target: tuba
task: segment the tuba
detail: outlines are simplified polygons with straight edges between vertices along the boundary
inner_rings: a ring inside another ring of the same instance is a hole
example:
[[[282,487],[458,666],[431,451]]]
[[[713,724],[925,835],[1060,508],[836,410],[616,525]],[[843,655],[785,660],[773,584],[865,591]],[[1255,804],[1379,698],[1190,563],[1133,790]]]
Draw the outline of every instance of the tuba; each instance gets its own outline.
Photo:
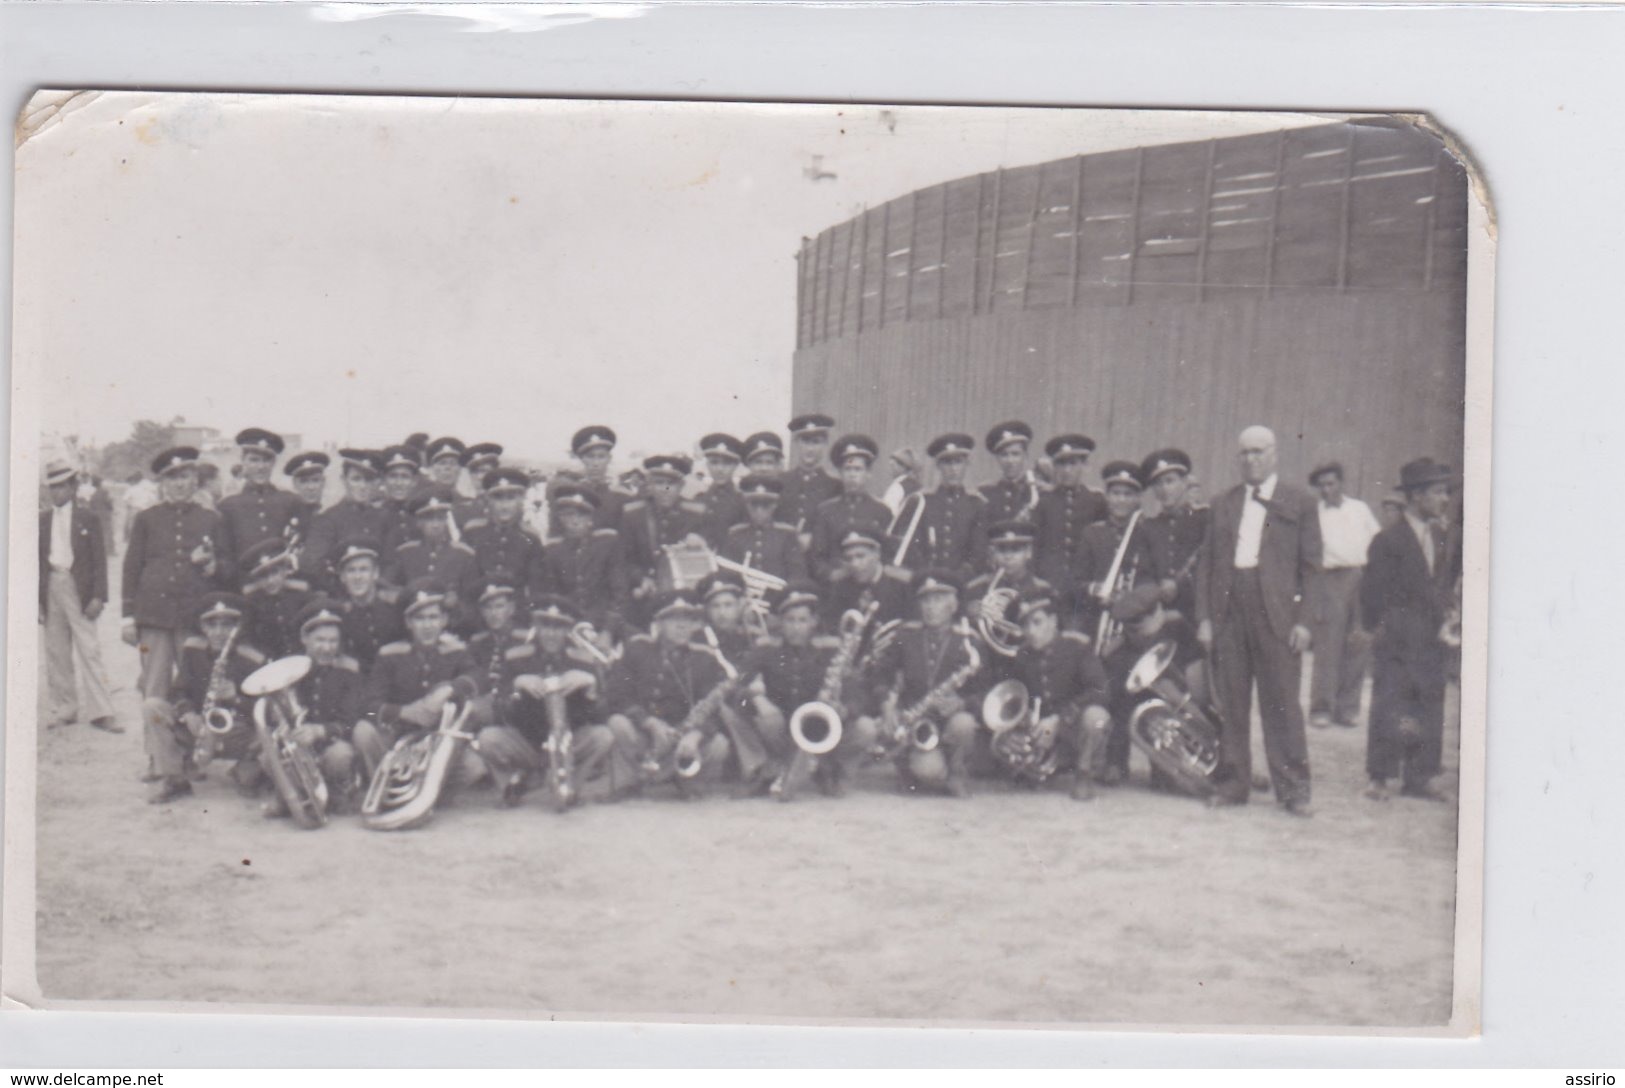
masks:
[[[442,709],[439,728],[432,732],[408,734],[397,741],[380,763],[372,778],[362,806],[363,825],[375,830],[403,830],[419,826],[429,820],[448,776],[463,744],[473,741],[473,736],[463,730],[473,703],[448,701]]]
[[[1053,775],[1059,764],[1059,751],[1053,742],[1044,751],[1037,748],[1034,740],[1037,724],[1041,717],[1041,699],[1032,699],[1025,684],[1019,680],[1009,679],[996,684],[983,699],[982,719],[994,736],[993,753],[1012,770],[1018,780],[1042,783]]]
[[[842,615],[839,625],[839,643],[825,672],[817,698],[796,708],[788,719],[788,730],[796,749],[787,768],[772,784],[771,792],[782,800],[789,800],[797,772],[806,759],[828,754],[839,746],[844,732],[841,707],[841,695],[847,674],[857,655],[858,649],[879,606],[879,602],[873,602],[864,610],[850,609]]]
[[[1023,630],[1019,624],[1010,619],[1009,613],[1020,592],[1014,587],[1000,587],[1004,572],[1002,567],[995,575],[978,605],[976,623],[977,632],[992,651],[1004,657],[1014,657],[1019,650],[1023,637]]]
[[[329,799],[327,784],[311,751],[295,742],[294,732],[305,721],[306,709],[299,703],[294,687],[310,671],[312,664],[310,657],[297,655],[280,659],[262,667],[245,679],[241,687],[244,694],[255,699],[253,714],[256,732],[273,786],[296,824],[303,829],[315,829],[326,825]]]
[[[1220,726],[1217,714],[1197,701],[1176,669],[1171,668],[1177,647],[1172,640],[1157,643],[1137,660],[1126,679],[1124,689],[1135,702],[1129,718],[1128,728],[1131,742],[1145,753],[1151,763],[1174,779],[1185,792],[1201,797],[1213,792],[1221,761]]]

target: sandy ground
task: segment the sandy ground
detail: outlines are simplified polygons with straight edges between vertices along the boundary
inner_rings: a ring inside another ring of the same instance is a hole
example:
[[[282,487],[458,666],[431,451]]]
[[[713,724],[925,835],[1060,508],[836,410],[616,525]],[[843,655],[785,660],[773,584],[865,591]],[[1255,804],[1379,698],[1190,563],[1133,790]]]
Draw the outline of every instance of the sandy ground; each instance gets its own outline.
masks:
[[[38,979],[47,997],[499,1009],[580,1014],[1074,1022],[1409,1026],[1445,1024],[1450,1013],[1456,836],[1454,807],[1399,798],[1381,805],[1362,799],[1364,730],[1311,731],[1317,817],[1299,822],[1266,802],[1220,812],[1147,791],[1138,754],[1134,782],[1088,804],[985,784],[971,801],[897,795],[888,770],[877,768],[843,801],[642,800],[551,815],[534,794],[518,811],[497,810],[489,790],[475,790],[442,809],[428,828],[404,833],[367,832],[350,816],[317,833],[266,820],[213,770],[195,797],[162,807],[145,804],[133,651],[121,645],[111,616],[101,623],[126,735],[111,737],[80,724],[42,732],[39,741]],[[1453,786],[1457,735],[1450,731],[1443,784]]]

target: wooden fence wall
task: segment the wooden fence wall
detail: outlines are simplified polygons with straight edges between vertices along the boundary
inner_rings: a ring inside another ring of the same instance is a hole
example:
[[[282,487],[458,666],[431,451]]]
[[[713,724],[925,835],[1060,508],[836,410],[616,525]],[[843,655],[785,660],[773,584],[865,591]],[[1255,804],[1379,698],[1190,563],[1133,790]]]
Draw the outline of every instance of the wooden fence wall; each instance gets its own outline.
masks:
[[[1282,442],[1283,470],[1296,479],[1323,458],[1344,462],[1354,491],[1372,498],[1393,484],[1401,461],[1424,453],[1460,464],[1464,386],[1466,186],[1464,173],[1433,136],[1407,126],[1354,123],[1085,156],[961,179],[904,196],[804,242],[800,263],[798,340],[792,389],[795,411],[828,410],[843,429],[869,432],[889,448],[923,443],[947,428],[981,431],[1004,418],[1026,418],[1045,436],[1076,428],[1101,442],[1095,464],[1171,444],[1188,449],[1214,487],[1234,480],[1233,445],[1239,428],[1259,421],[1275,428]],[[974,478],[990,478],[994,468],[985,454]]]

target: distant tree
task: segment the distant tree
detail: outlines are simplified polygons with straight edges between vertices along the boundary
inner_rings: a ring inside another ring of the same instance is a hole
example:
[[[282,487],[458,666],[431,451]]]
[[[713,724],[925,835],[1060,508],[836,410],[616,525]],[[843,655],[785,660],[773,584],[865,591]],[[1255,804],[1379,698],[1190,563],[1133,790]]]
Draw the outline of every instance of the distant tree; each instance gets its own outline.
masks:
[[[146,473],[153,456],[176,444],[176,426],[181,420],[177,419],[167,423],[145,420],[137,421],[133,426],[129,438],[101,448],[99,462],[88,462],[97,466],[93,470],[106,479],[124,480],[134,473]]]

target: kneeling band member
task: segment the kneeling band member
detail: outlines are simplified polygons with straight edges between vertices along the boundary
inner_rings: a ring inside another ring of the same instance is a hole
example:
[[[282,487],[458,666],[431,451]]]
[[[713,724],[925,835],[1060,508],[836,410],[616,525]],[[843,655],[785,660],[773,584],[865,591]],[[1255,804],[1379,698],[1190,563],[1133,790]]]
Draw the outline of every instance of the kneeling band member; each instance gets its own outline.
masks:
[[[704,619],[703,610],[685,592],[669,590],[658,598],[654,615],[655,635],[634,637],[626,642],[623,655],[610,676],[612,714],[608,722],[619,737],[637,736],[645,781],[677,781],[679,791],[689,796],[688,782],[699,775],[712,780],[719,778],[728,764],[732,746],[721,728],[720,714],[732,711],[726,704],[735,687],[715,653],[693,641]]]
[[[214,592],[203,597],[196,619],[202,634],[185,637],[180,647],[174,700],[152,697],[144,700],[143,713],[146,745],[158,777],[148,801],[160,804],[193,792],[188,769],[202,770],[215,757],[235,759],[230,776],[240,791],[252,795],[262,778],[256,756],[250,703],[239,691],[241,681],[268,661],[264,654],[240,637],[248,605],[235,593]]]
[[[533,627],[529,637],[516,640],[506,648],[497,701],[505,707],[500,722],[481,728],[477,746],[502,788],[502,804],[517,805],[533,774],[548,768],[548,741],[555,726],[569,729],[572,795],[608,800],[636,787],[638,738],[630,726],[622,726],[619,733],[604,721],[605,667],[592,650],[572,639],[572,631],[582,618],[573,602],[559,595],[542,595],[534,602],[531,613]],[[557,694],[563,696],[563,721],[556,723],[548,701]]]
[[[443,707],[453,699],[472,700],[481,693],[479,668],[463,642],[447,632],[448,614],[443,590],[436,583],[426,582],[408,586],[402,610],[410,639],[382,646],[367,682],[365,704],[369,714],[353,731],[353,743],[363,760],[370,778],[392,745],[402,736],[438,728]],[[451,783],[456,786],[468,785],[485,775],[485,766],[466,746]]]
[[[912,790],[920,785],[940,786],[954,797],[970,796],[967,768],[978,726],[965,690],[980,669],[981,656],[968,629],[955,629],[954,622],[959,612],[959,586],[951,572],[929,571],[916,577],[914,592],[920,619],[904,623],[874,663],[874,682],[885,706],[879,730],[891,743],[904,784]]]
[[[762,645],[751,651],[742,675],[746,679],[760,677],[762,690],[753,697],[756,727],[769,758],[764,770],[746,783],[750,793],[770,785],[778,775],[787,775],[780,783],[779,798],[786,801],[794,794],[802,765],[811,762],[813,781],[827,797],[844,794],[842,782],[849,764],[872,750],[878,739],[873,718],[860,718],[852,711],[861,706],[863,693],[853,671],[852,653],[846,653],[846,674],[840,678],[838,696],[831,688],[830,668],[841,646],[819,644],[815,639],[818,623],[819,597],[807,586],[792,586],[778,605],[781,639],[778,644]],[[841,739],[833,752],[811,759],[796,760],[797,749],[787,724],[798,708],[814,701],[831,703],[841,718]]]
[[[311,659],[311,669],[294,689],[307,717],[293,732],[293,741],[313,754],[329,791],[328,812],[339,815],[354,810],[361,763],[350,738],[364,711],[364,683],[357,660],[341,653],[343,618],[332,601],[319,598],[308,605],[298,618],[297,634],[303,653]],[[267,816],[286,816],[288,810],[279,795],[267,803]]]
[[[1105,671],[1087,640],[1077,633],[1060,631],[1058,606],[1050,594],[1023,599],[1018,606],[1024,641],[1014,660],[1014,675],[1027,689],[1028,697],[1038,705],[1038,716],[1030,731],[1021,725],[1005,731],[994,740],[993,751],[1002,764],[1027,775],[1049,758],[1056,769],[1070,764],[1077,774],[1071,792],[1072,798],[1085,801],[1094,797],[1094,784],[1103,773],[1111,720],[1107,710],[1108,688]]]

